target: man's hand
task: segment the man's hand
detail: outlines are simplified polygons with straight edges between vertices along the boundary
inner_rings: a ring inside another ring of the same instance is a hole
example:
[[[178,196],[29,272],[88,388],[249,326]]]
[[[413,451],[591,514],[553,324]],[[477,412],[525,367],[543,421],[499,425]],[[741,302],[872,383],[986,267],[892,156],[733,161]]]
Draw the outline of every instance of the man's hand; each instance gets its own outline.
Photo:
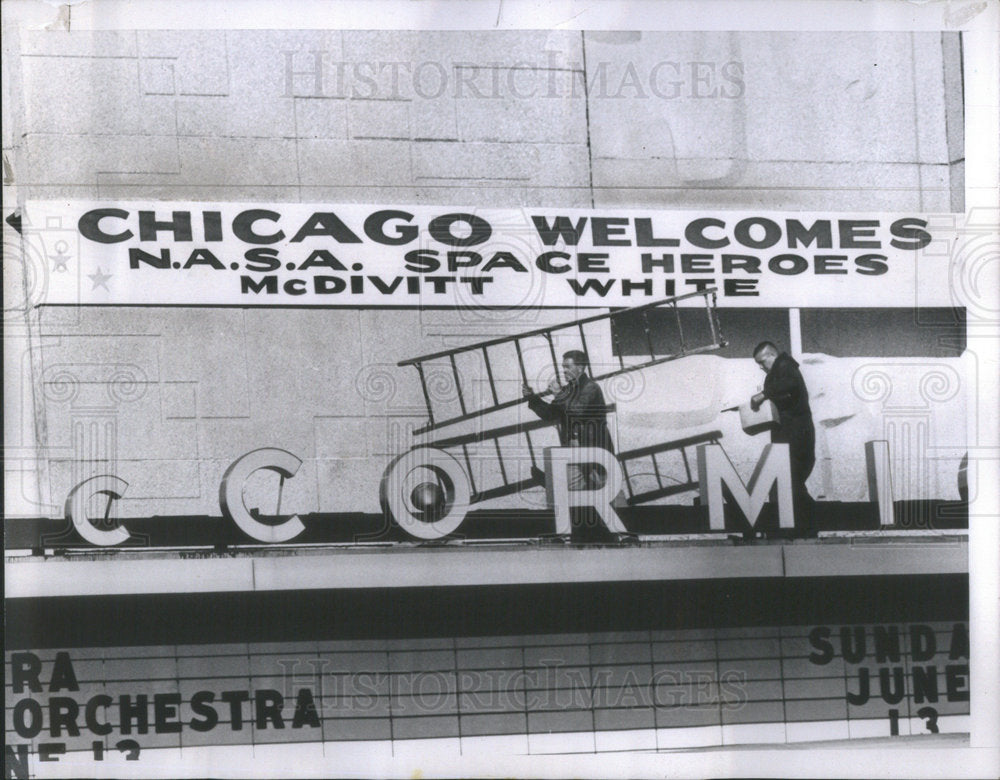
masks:
[[[553,379],[548,386],[548,390],[554,394],[558,394],[562,389],[562,388],[557,379]]]
[[[751,408],[754,412],[758,411],[766,399],[766,396],[762,393],[756,393],[750,400],[750,404]]]
[[[522,397],[527,397],[535,394],[534,393],[529,385],[526,382],[522,384]]]

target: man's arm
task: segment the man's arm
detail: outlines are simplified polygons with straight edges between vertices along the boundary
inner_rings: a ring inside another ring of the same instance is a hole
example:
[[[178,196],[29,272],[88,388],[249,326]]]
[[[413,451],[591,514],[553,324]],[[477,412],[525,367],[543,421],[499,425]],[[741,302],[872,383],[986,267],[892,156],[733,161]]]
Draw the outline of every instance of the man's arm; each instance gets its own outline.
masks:
[[[765,389],[761,394],[766,399],[773,401],[779,409],[786,409],[792,406],[797,402],[802,382],[801,376],[796,366],[790,365],[778,366],[778,370],[773,372],[765,383]]]
[[[534,393],[528,385],[524,384],[522,387],[522,395],[526,397],[529,408],[542,419],[547,420],[551,420],[558,419],[562,412],[562,407],[556,398],[553,403],[548,403],[542,400],[539,395]]]

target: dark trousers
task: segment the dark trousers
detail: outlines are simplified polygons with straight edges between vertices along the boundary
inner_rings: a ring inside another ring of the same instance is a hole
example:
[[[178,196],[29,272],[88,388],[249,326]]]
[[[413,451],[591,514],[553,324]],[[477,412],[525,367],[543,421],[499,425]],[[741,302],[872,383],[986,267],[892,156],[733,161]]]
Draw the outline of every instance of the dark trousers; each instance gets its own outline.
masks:
[[[815,502],[805,485],[815,466],[815,432],[811,420],[788,424],[784,424],[772,434],[772,443],[788,443],[789,449],[795,525],[797,531],[814,532],[818,529],[815,514]]]

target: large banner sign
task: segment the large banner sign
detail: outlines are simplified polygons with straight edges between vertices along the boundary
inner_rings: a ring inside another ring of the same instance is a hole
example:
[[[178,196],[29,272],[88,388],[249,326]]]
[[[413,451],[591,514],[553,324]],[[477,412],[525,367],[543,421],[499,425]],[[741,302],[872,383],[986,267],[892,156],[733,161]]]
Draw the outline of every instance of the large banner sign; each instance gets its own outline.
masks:
[[[44,358],[36,380],[53,437],[72,425],[76,442],[115,432],[119,413],[137,417],[119,439],[131,454],[121,460],[76,456],[105,446],[96,442],[53,449],[48,518],[31,511],[9,538],[22,547],[269,543],[565,536],[588,515],[592,527],[617,535],[759,531],[791,532],[964,525],[966,513],[965,319],[976,289],[949,261],[978,244],[948,215],[528,208],[506,209],[405,205],[32,201],[19,223]],[[771,344],[805,388],[812,440],[792,437],[774,402],[752,404],[770,367],[756,347]],[[197,496],[161,484],[167,468],[198,473]],[[97,391],[106,386],[115,414],[94,428]],[[182,427],[194,424],[211,457],[194,454]],[[261,349],[282,390],[268,389],[256,357]],[[164,517],[225,519],[224,525],[177,521],[174,532]],[[211,421],[248,419],[242,428]],[[802,529],[805,515],[824,516]],[[187,366],[183,355],[208,357]]]
[[[31,202],[25,213],[26,236],[37,253],[59,259],[49,270],[44,302],[52,304],[103,304],[537,307],[542,306],[633,306],[643,302],[716,287],[728,306],[814,306],[833,299],[851,306],[879,305],[901,290],[927,290],[923,305],[950,304],[947,253],[924,252],[947,226],[921,214],[795,213],[552,209],[482,209],[413,206],[163,203]]]

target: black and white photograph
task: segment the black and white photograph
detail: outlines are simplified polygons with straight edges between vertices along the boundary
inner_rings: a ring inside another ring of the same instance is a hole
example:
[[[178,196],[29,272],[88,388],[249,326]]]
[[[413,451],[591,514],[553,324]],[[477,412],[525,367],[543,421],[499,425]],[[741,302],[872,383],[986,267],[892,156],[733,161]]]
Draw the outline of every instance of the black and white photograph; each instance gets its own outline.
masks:
[[[1000,773],[998,690],[1000,247],[999,5],[989,2],[370,2],[5,2],[3,12],[4,777],[984,777]]]

